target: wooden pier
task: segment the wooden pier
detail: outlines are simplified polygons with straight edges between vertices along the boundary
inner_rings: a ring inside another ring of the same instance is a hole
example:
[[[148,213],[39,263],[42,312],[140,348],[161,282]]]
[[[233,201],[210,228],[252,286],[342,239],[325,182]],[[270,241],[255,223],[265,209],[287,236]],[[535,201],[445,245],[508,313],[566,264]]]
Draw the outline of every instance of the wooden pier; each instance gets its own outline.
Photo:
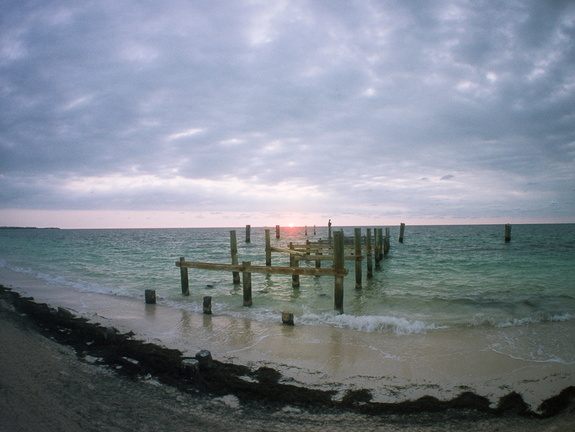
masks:
[[[231,263],[213,263],[189,261],[182,257],[175,263],[180,269],[181,277],[182,295],[190,295],[188,269],[194,269],[232,272],[233,284],[240,284],[240,273],[243,290],[243,306],[252,306],[251,273],[267,274],[292,275],[292,288],[300,288],[300,276],[334,276],[334,309],[343,314],[343,303],[344,277],[349,273],[345,266],[345,261],[355,261],[355,289],[362,289],[362,260],[367,259],[367,279],[373,278],[373,259],[377,270],[380,268],[380,262],[389,250],[389,228],[386,229],[386,236],[383,237],[382,228],[375,228],[373,239],[371,229],[366,229],[366,235],[362,237],[361,228],[355,228],[353,239],[345,239],[342,231],[331,231],[331,222],[328,227],[329,231],[329,241],[320,240],[313,242],[309,240],[301,244],[289,243],[288,247],[282,247],[272,246],[270,229],[265,229],[265,265],[253,265],[248,260],[239,264],[236,230],[230,230],[230,241]],[[272,253],[289,253],[289,266],[272,266]],[[300,261],[315,261],[315,267],[303,267],[299,265]],[[246,243],[250,242],[251,227],[246,225]],[[324,268],[320,264],[324,261],[332,261],[332,266]],[[280,235],[280,226],[276,225],[276,240]],[[314,236],[316,231],[314,225]]]

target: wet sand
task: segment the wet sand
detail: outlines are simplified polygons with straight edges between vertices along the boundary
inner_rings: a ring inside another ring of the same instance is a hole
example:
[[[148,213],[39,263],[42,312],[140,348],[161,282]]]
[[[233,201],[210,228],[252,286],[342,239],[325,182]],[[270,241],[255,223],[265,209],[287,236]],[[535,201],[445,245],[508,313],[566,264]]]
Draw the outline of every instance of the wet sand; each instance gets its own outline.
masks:
[[[130,367],[131,361],[107,365],[85,352],[79,357],[79,349],[56,343],[53,339],[70,340],[79,321],[66,311],[40,307],[39,311],[46,310],[49,316],[69,325],[51,326],[34,307],[25,313],[4,293],[0,302],[0,412],[0,431],[93,431],[200,430],[204,431],[325,430],[438,431],[442,430],[491,431],[559,431],[575,429],[575,407],[572,394],[563,400],[560,412],[549,419],[518,415],[518,406],[510,403],[507,409],[496,413],[485,409],[455,408],[422,410],[418,412],[402,412],[390,410],[369,415],[363,414],[361,407],[368,407],[359,394],[347,407],[314,403],[265,403],[256,395],[251,399],[230,385],[228,393],[224,387],[215,392],[203,391],[193,386],[187,388],[164,384],[152,373],[130,375],[121,370]],[[269,378],[260,376],[253,389],[265,391],[266,387],[259,385],[268,381],[275,385],[273,374]],[[104,330],[107,346],[118,335],[96,325],[96,331]],[[84,333],[94,330],[93,324],[82,321]],[[98,344],[84,342],[85,349]]]

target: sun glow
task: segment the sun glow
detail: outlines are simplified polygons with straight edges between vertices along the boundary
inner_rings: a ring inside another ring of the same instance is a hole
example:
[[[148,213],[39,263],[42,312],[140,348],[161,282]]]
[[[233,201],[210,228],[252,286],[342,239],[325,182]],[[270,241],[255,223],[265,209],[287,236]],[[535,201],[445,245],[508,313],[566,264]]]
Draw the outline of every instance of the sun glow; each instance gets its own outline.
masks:
[[[293,228],[294,227],[294,223],[290,223],[288,224],[289,228]]]

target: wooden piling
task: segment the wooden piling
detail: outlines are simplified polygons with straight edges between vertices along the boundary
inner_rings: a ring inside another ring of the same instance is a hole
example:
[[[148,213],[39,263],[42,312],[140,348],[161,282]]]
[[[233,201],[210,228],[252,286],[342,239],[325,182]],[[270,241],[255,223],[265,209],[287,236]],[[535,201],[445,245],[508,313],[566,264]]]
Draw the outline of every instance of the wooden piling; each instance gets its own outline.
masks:
[[[148,304],[156,304],[156,292],[157,291],[148,289],[149,290],[145,290],[145,303]]]
[[[204,296],[203,301],[203,313],[206,314],[212,314],[212,297],[210,296]]]
[[[375,265],[377,270],[381,269],[380,268],[380,264],[383,256],[382,250],[383,246],[382,244],[383,240],[382,235],[382,228],[376,228],[375,231]]]
[[[366,256],[367,278],[369,279],[373,278],[373,273],[372,250],[372,246],[371,229],[367,227],[366,232]]]
[[[298,274],[293,274],[292,277],[292,287],[295,288],[299,288],[300,286],[300,279]],[[293,254],[290,254],[290,267],[294,268],[299,266],[297,265],[299,265],[297,257]],[[289,249],[292,250],[294,249],[293,243],[291,241],[289,244]]]
[[[321,268],[321,259],[316,259],[315,263],[315,267],[317,268]],[[323,255],[323,253],[322,251],[318,249],[316,252],[316,256]],[[320,246],[322,243],[321,238],[319,241]]]
[[[404,239],[405,223],[401,223],[400,225],[399,242],[402,243],[403,243]]]
[[[505,238],[504,238],[506,243],[511,241],[511,226],[510,224],[506,224],[505,227]]]
[[[186,295],[186,296],[190,295],[189,288],[188,269],[185,267],[180,267],[181,277],[181,281],[182,295]],[[180,262],[185,262],[185,257],[180,257]]]
[[[280,225],[276,225],[276,239],[279,239],[280,237]]]
[[[388,255],[390,248],[390,229],[388,228],[386,228],[386,232],[385,236],[383,240],[383,255],[384,257]]]
[[[246,243],[250,243],[251,241],[251,227],[250,225],[246,225],[246,237],[245,241]]]
[[[355,289],[362,289],[362,260],[361,256],[362,252],[361,243],[361,228],[354,228],[354,238],[355,260],[355,278],[356,280]]]
[[[270,231],[269,229],[265,229],[265,244],[266,262],[266,266],[271,266],[271,248]]]
[[[282,312],[282,323],[286,325],[294,326],[294,314],[289,312]]]
[[[316,234],[316,225],[314,225],[313,235],[315,236]]]
[[[304,235],[307,236],[308,236],[307,224],[304,228]]]
[[[342,232],[336,231],[334,234],[334,257],[333,266],[335,271],[344,269],[344,237]],[[334,309],[343,314],[344,281],[344,277],[336,274],[334,284]]]
[[[331,218],[328,222],[328,239],[331,243],[332,238],[332,234],[331,225],[332,227]]]
[[[236,231],[231,229],[230,233],[230,237],[231,255],[232,264],[234,265],[238,264],[238,259],[237,255],[238,251],[237,246],[237,240]],[[234,284],[238,284],[240,283],[240,279],[239,272],[232,272],[233,276],[233,282]]]
[[[250,272],[246,271],[242,272],[243,294],[243,306],[252,306],[252,293],[251,276]],[[241,265],[249,267],[252,264],[249,260],[241,263],[243,264]]]

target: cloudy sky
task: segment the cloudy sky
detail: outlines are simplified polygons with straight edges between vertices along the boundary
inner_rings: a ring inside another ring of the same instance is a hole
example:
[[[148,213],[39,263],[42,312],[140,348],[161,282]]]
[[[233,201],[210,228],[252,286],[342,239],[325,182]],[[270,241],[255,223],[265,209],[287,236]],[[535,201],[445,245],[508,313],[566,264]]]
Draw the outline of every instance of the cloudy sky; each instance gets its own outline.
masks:
[[[305,224],[363,225],[453,223],[575,222],[575,2],[555,0],[528,1],[246,0],[140,0],[58,1],[2,0],[0,20],[0,225],[91,227],[223,226]]]

